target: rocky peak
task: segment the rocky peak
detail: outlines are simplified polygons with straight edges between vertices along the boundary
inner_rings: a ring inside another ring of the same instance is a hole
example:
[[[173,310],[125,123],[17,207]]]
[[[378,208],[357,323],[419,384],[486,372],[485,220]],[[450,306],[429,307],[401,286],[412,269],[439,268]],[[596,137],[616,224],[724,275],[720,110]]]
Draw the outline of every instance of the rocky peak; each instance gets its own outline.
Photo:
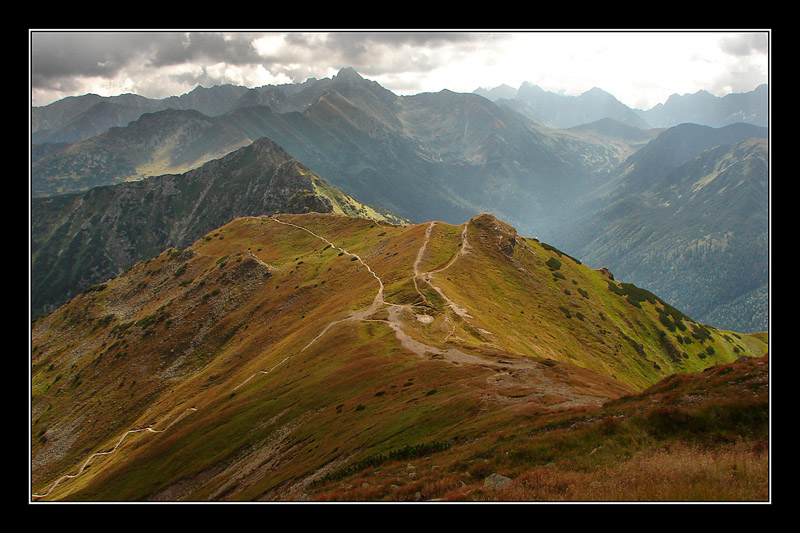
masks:
[[[363,77],[354,69],[350,67],[344,67],[331,79],[334,81],[350,84],[361,82],[365,81]]]
[[[504,254],[508,256],[512,255],[519,241],[515,228],[497,218],[492,214],[483,212],[474,216],[469,223],[480,229],[480,241],[487,245],[494,245]]]

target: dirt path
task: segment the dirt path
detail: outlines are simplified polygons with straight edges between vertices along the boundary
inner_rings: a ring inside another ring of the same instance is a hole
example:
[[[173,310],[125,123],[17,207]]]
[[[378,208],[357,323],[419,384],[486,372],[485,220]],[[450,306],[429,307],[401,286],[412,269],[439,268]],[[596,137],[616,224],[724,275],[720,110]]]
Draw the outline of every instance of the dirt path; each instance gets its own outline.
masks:
[[[37,499],[46,497],[63,481],[77,477],[84,471],[92,460],[96,457],[109,455],[115,452],[126,438],[131,434],[141,432],[162,433],[166,431],[186,415],[198,409],[191,407],[183,412],[167,426],[161,430],[156,430],[149,426],[130,430],[123,434],[112,449],[102,452],[96,452],[87,458],[75,474],[65,475],[55,481],[46,493],[42,494],[33,493],[32,497]]]
[[[463,224],[461,239],[461,247],[458,253],[454,255],[446,265],[436,270],[430,271],[420,274],[418,270],[418,265],[428,243],[431,231],[435,222],[431,222],[429,227],[426,232],[426,237],[418,254],[417,261],[414,266],[415,277],[415,287],[417,287],[416,282],[416,278],[419,277],[438,293],[441,298],[446,302],[454,313],[465,320],[471,318],[467,310],[457,304],[445,294],[443,290],[432,283],[431,276],[440,273],[449,268],[464,254],[468,253],[469,245],[467,237],[468,222]]]
[[[370,273],[377,281],[379,285],[379,289],[375,297],[371,306],[367,309],[356,314],[367,316],[375,312],[383,303],[384,284],[380,278],[360,256],[336,245],[326,238],[321,236],[306,228],[292,223],[282,221],[274,215],[269,218],[276,222],[284,225],[291,226],[304,231],[317,238],[322,240],[332,247],[342,252],[346,255],[356,258]]]
[[[417,292],[422,298],[426,306],[430,307],[430,304],[426,296],[419,288],[417,280],[420,276],[419,267],[421,261],[424,253],[426,250],[431,234],[435,222],[430,222],[425,232],[425,236],[422,244],[419,249],[414,263],[413,264],[413,273],[414,271],[413,282],[414,286]]]
[[[597,398],[572,393],[568,387],[557,384],[545,375],[542,365],[534,361],[522,359],[495,361],[469,354],[455,347],[443,348],[427,344],[412,337],[406,331],[406,319],[403,315],[408,312],[415,316],[412,305],[393,304],[384,300],[384,284],[380,278],[360,256],[336,245],[326,238],[304,227],[280,220],[274,214],[270,219],[277,223],[293,227],[308,233],[347,255],[357,259],[377,281],[378,289],[371,305],[363,310],[350,313],[347,317],[331,322],[313,339],[296,353],[303,352],[328,332],[330,328],[343,322],[361,320],[385,322],[393,329],[398,340],[404,348],[423,358],[433,358],[458,365],[473,364],[496,370],[494,374],[487,378],[487,383],[502,383],[506,376],[513,374],[517,380],[522,379],[525,383],[543,386],[540,395],[553,392],[565,397],[565,402],[559,405],[582,405],[599,402]],[[431,222],[425,232],[425,236],[413,264],[414,285],[426,304],[430,307],[427,299],[417,285],[417,278],[422,279],[444,299],[455,314],[464,319],[472,317],[463,309],[446,296],[443,291],[432,283],[431,276],[450,268],[457,259],[468,252],[467,230],[468,222],[463,225],[461,249],[445,266],[434,271],[420,273],[419,266],[428,244],[435,222]],[[95,457],[112,454],[117,450],[128,435],[139,432],[164,433],[190,412],[197,411],[197,407],[189,407],[163,429],[155,430],[150,426],[130,430],[123,434],[111,450],[95,453],[88,457],[75,474],[65,475],[55,481],[46,493],[31,495],[37,499],[46,497],[62,482],[79,476]],[[234,392],[260,374],[268,374],[291,358],[290,354],[270,369],[256,372],[234,388]],[[378,320],[370,318],[376,311],[387,306],[387,319]],[[453,327],[441,343],[446,342],[455,331],[455,322]]]

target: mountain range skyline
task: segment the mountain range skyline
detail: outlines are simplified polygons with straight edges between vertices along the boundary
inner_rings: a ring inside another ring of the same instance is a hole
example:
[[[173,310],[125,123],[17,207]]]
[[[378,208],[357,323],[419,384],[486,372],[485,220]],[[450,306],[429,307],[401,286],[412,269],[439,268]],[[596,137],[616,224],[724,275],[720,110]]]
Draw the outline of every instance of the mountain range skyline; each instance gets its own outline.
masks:
[[[291,86],[253,90],[233,86],[197,91],[187,96],[158,101],[135,96],[100,102],[98,97],[79,99],[33,113],[35,137],[40,139],[33,162],[34,196],[82,190],[90,184],[112,183],[167,172],[180,173],[263,136],[268,137],[340,190],[364,203],[415,221],[439,220],[457,224],[479,212],[490,212],[530,235],[544,239],[579,258],[595,257],[602,241],[598,232],[612,232],[633,221],[644,235],[658,230],[665,210],[680,209],[711,178],[718,184],[731,180],[722,198],[731,198],[728,205],[716,203],[709,220],[728,220],[727,230],[738,235],[733,241],[717,228],[704,229],[695,223],[683,243],[671,237],[637,245],[641,260],[655,253],[671,256],[666,263],[682,275],[656,292],[671,294],[685,311],[703,320],[710,300],[696,291],[685,292],[680,281],[689,275],[677,263],[691,260],[685,251],[698,248],[720,254],[768,243],[767,218],[768,169],[766,165],[767,127],[741,123],[743,116],[766,121],[768,103],[764,91],[697,102],[692,98],[663,115],[680,123],[710,118],[710,125],[690,128],[659,124],[659,128],[641,130],[642,117],[600,90],[576,99],[534,91],[520,99],[493,102],[478,95],[445,91],[402,98],[351,69],[344,69],[332,78]],[[712,165],[704,161],[683,169],[694,176],[673,199],[663,195],[669,191],[643,189],[627,199],[646,207],[658,195],[661,214],[626,210],[637,218],[627,223],[611,210],[602,221],[584,225],[577,221],[609,201],[601,195],[625,185],[623,160],[636,151],[650,155],[635,168],[655,176],[690,163],[700,148],[719,144],[711,139],[726,132],[724,143],[739,143],[750,137],[760,137],[757,166],[742,167],[743,174],[719,173],[712,166],[728,167],[745,152],[732,152]],[[746,306],[758,312],[735,327],[741,330],[760,330],[766,328],[767,281],[752,268],[767,261],[737,265],[736,276],[761,280],[754,293],[725,296],[727,303],[742,298],[759,301]],[[721,280],[708,284],[710,264],[732,264],[721,257],[689,266],[716,292],[722,288]],[[617,247],[604,261],[612,269],[635,250]],[[735,229],[743,217],[730,215],[739,205],[758,220]],[[631,280],[649,289],[666,278],[648,276]],[[742,177],[753,194],[732,198]],[[735,251],[738,257],[761,257],[762,251]],[[561,120],[563,130],[543,125]],[[746,284],[734,282],[738,294]],[[96,128],[114,126],[105,134]]]
[[[478,87],[519,86],[526,81],[550,91],[576,96],[596,86],[608,91],[631,108],[648,109],[675,94],[689,94],[703,89],[717,96],[749,91],[769,81],[769,31],[523,31],[382,31],[232,32],[121,31],[30,31],[31,104],[44,105],[70,95],[94,93],[106,96],[129,93],[158,98],[189,92],[196,87],[229,84],[251,87],[302,82],[308,79],[329,77],[348,66],[400,96],[439,91],[472,92]]]
[[[552,95],[577,97],[584,96],[593,92],[602,92],[617,98],[617,96],[602,87],[594,86],[575,94],[567,94],[565,89],[557,90],[547,90],[532,82],[524,81],[516,87],[503,83],[490,86],[481,86],[469,91],[451,91],[464,94],[478,94],[493,100],[501,98],[513,98],[523,88],[536,88]],[[715,98],[723,98],[730,95],[743,94],[755,91],[763,87],[769,87],[767,82],[756,84],[750,89],[722,94],[715,94],[706,88],[699,87],[689,92],[675,92],[668,95],[661,101],[656,102],[648,108],[630,108],[639,111],[648,111],[666,104],[672,99],[700,95]],[[71,94],[43,104],[32,104],[32,108],[43,108],[65,99],[84,96],[97,96],[101,98],[109,98],[131,96],[145,96],[140,94],[127,92],[112,94],[100,94],[91,92]],[[222,86],[237,86],[233,84],[224,84],[198,85],[181,94],[172,94],[160,99],[186,96],[197,90],[210,89]],[[296,83],[288,83],[284,84],[268,84],[260,86],[239,86],[254,89],[284,85],[296,85]],[[410,96],[451,90],[445,86],[440,89],[399,96]],[[310,77],[298,83],[317,81],[316,77]],[[339,70],[356,70],[351,67],[344,67]],[[330,78],[339,73],[335,72]]]

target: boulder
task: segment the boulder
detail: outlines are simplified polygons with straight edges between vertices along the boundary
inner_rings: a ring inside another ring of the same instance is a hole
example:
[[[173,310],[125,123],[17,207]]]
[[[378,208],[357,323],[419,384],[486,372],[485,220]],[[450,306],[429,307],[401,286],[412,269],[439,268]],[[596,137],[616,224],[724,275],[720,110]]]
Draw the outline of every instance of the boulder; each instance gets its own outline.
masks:
[[[510,478],[497,474],[498,473],[493,473],[485,479],[484,483],[484,487],[490,489],[495,490],[503,488],[509,484],[512,480]]]

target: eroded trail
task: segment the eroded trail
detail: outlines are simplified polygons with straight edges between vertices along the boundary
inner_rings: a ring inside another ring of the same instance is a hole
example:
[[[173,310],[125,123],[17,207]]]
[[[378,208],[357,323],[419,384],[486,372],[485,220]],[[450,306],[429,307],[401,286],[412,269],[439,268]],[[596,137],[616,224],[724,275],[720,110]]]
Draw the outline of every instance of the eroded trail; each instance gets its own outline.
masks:
[[[371,306],[367,309],[359,313],[368,315],[373,313],[384,303],[383,299],[384,285],[381,279],[361,257],[333,243],[326,238],[304,227],[291,223],[282,221],[273,215],[269,218],[276,222],[284,225],[291,226],[304,231],[325,242],[332,247],[342,252],[346,255],[356,258],[370,273],[376,280],[379,285],[379,289]]]
[[[280,220],[275,216],[271,216],[271,220],[284,225],[291,226],[306,232],[345,254],[355,258],[371,273],[378,283],[379,287],[371,305],[366,309],[359,311],[353,312],[346,317],[329,323],[315,338],[303,347],[302,351],[308,348],[324,335],[333,327],[346,321],[365,320],[374,320],[370,318],[378,309],[387,308],[387,318],[380,320],[386,322],[395,332],[398,339],[405,348],[420,356],[427,354],[446,355],[454,350],[445,350],[426,344],[412,338],[405,330],[404,311],[413,309],[414,305],[392,303],[384,301],[384,285],[381,279],[360,256],[335,244],[328,239],[302,226]],[[426,306],[430,307],[428,300],[417,284],[417,278],[423,276],[419,269],[420,264],[427,247],[435,222],[430,222],[413,264],[413,281],[416,290],[423,300]],[[472,356],[455,351],[459,353],[458,359],[471,360]],[[455,260],[454,258],[447,266]],[[433,288],[440,292],[438,288]]]
[[[417,280],[420,276],[419,267],[423,256],[427,248],[435,222],[430,222],[425,232],[425,236],[423,242],[418,251],[413,267],[414,276],[413,277],[413,283],[416,291],[422,298],[426,306],[431,306],[426,296],[419,288]]]
[[[51,486],[48,491],[42,494],[35,493],[31,496],[38,499],[46,497],[62,482],[79,476],[87,467],[94,458],[101,456],[110,455],[117,451],[124,440],[131,434],[142,432],[161,433],[166,431],[184,417],[185,415],[198,409],[191,407],[184,411],[174,420],[162,430],[156,430],[151,426],[130,430],[123,434],[111,450],[100,452],[96,452],[87,458],[75,474],[65,475],[55,481]]]
[[[349,321],[378,321],[386,323],[393,329],[398,340],[404,348],[421,357],[445,361],[455,365],[470,364],[479,365],[495,371],[486,381],[491,385],[501,383],[510,377],[541,388],[539,394],[555,392],[565,397],[565,405],[583,405],[600,402],[598,398],[575,394],[567,387],[557,384],[545,375],[541,364],[524,358],[515,358],[511,360],[491,360],[471,354],[452,346],[443,348],[420,341],[408,333],[409,323],[424,315],[417,315],[414,310],[420,304],[398,304],[384,301],[384,282],[361,257],[335,244],[328,239],[302,226],[281,220],[273,215],[268,220],[304,231],[360,262],[375,279],[378,286],[374,299],[366,309],[352,312],[344,318],[330,322],[321,332],[296,353],[289,355],[269,369],[258,371],[233,388],[234,392],[260,374],[269,374],[297,354],[306,350],[337,325]],[[413,284],[427,308],[432,307],[416,280],[421,279],[440,295],[455,315],[465,320],[471,318],[467,311],[448,298],[441,289],[434,284],[430,277],[451,267],[458,259],[469,251],[467,236],[468,222],[464,223],[461,238],[461,248],[446,265],[434,271],[420,272],[420,265],[427,248],[435,222],[430,222],[413,264]],[[190,412],[197,411],[197,407],[189,407],[163,429],[157,430],[150,426],[132,429],[123,434],[110,450],[94,453],[85,460],[75,474],[65,475],[56,480],[45,493],[31,495],[37,499],[47,497],[59,484],[82,474],[94,458],[115,453],[129,435],[140,432],[165,433]],[[452,329],[439,344],[445,345],[455,331],[456,325],[452,318],[446,317],[452,324]],[[376,311],[386,308],[386,318],[372,318]]]
[[[433,227],[436,223],[432,221],[426,231],[425,239],[418,253],[417,258],[414,264],[414,284],[418,292],[424,297],[427,304],[427,299],[419,289],[417,283],[417,278],[421,279],[429,285],[448,305],[453,312],[464,320],[471,318],[467,310],[455,303],[452,299],[447,296],[441,288],[433,284],[431,276],[441,272],[449,268],[463,255],[468,253],[469,245],[467,237],[468,222],[463,224],[461,236],[461,246],[459,252],[454,255],[447,264],[436,270],[420,273],[418,268],[422,257],[427,247]]]
[[[378,289],[374,298],[370,306],[364,310],[352,312],[344,318],[332,322],[326,325],[322,331],[302,348],[298,353],[303,352],[316,342],[322,337],[333,327],[344,322],[358,320],[365,320],[385,304],[384,299],[384,285],[381,279],[361,257],[335,244],[326,238],[305,227],[292,223],[280,220],[277,216],[273,215],[268,218],[277,223],[295,228],[303,231],[323,241],[334,249],[338,250],[344,254],[354,258],[367,269],[370,274],[375,278],[378,284]],[[233,389],[235,391],[250,381],[259,374],[267,374],[291,358],[293,355],[289,355],[269,370],[262,370],[253,374]]]

